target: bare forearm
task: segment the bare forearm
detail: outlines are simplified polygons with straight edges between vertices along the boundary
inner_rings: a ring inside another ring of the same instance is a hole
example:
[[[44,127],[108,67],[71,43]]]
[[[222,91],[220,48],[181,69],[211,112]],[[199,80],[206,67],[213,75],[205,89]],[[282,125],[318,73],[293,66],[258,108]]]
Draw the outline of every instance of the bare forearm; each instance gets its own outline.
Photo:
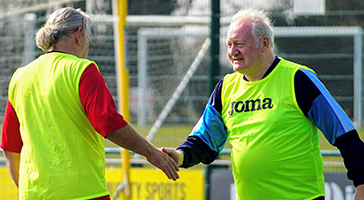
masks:
[[[151,143],[146,140],[146,139],[136,132],[134,128],[128,124],[128,125],[125,126],[107,135],[107,139],[108,139],[119,146],[137,153],[146,157],[150,154],[154,152],[156,149]]]
[[[155,147],[148,141],[133,129],[130,125],[127,125],[107,135],[107,138],[119,146],[135,152],[146,157],[146,158],[150,163],[163,171],[169,179],[178,180],[179,176],[177,172],[179,170],[176,162],[167,155],[160,150]]]
[[[6,158],[7,164],[7,166],[9,170],[11,176],[13,180],[17,187],[18,187],[19,177],[20,158],[20,153],[16,153],[8,151],[4,151],[4,154]]]

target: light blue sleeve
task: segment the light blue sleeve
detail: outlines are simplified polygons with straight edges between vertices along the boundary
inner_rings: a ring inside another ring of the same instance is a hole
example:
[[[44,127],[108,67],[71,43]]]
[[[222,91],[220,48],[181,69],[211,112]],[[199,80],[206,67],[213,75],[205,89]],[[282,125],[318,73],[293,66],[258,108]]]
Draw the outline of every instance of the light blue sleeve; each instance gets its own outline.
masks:
[[[324,85],[319,79],[312,71],[304,69],[303,71],[311,80],[316,86],[321,93],[312,103],[312,106],[308,113],[308,116],[315,124],[320,130],[329,142],[333,145],[338,137],[356,128],[355,127],[347,115],[341,107],[337,102],[331,95]]]
[[[219,153],[223,150],[224,147],[228,136],[228,132],[223,122],[222,117],[218,111],[216,111],[214,107],[209,103],[208,103],[204,110],[203,114],[199,120],[196,124],[190,135],[199,137],[200,138],[204,141],[204,143],[208,145],[211,149]]]

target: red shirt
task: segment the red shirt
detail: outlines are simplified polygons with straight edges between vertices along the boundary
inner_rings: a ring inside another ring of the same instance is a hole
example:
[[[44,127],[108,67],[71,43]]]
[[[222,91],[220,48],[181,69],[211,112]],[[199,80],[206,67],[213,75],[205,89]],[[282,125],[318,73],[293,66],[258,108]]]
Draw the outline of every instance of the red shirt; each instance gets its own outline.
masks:
[[[81,101],[87,115],[87,116],[95,130],[104,137],[110,133],[126,125],[127,123],[123,118],[123,116],[118,113],[116,109],[115,103],[105,82],[101,74],[97,69],[95,65],[92,64],[86,68],[81,77],[79,87],[79,93]],[[20,153],[23,144],[20,133],[20,125],[15,111],[11,103],[8,100],[3,123],[1,145],[0,147],[4,150],[17,153]]]

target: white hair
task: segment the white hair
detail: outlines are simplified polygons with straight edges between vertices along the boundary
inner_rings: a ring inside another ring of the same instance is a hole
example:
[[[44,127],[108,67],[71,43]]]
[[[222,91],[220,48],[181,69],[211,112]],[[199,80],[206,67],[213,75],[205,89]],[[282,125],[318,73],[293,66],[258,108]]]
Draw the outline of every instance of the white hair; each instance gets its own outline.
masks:
[[[252,27],[252,34],[256,42],[258,43],[261,38],[265,35],[269,38],[271,48],[273,48],[274,44],[273,24],[271,20],[268,16],[267,13],[261,10],[247,9],[243,9],[245,10],[241,10],[233,16],[230,26],[235,23],[240,22],[243,20],[249,19],[251,21]]]
[[[39,48],[43,50],[47,50],[51,49],[58,40],[67,38],[72,33],[81,27],[83,32],[83,37],[86,38],[91,36],[90,28],[91,20],[89,16],[84,12],[80,9],[75,9],[71,7],[62,8],[57,10],[52,13],[47,21],[44,26],[39,29],[36,35],[36,43]]]

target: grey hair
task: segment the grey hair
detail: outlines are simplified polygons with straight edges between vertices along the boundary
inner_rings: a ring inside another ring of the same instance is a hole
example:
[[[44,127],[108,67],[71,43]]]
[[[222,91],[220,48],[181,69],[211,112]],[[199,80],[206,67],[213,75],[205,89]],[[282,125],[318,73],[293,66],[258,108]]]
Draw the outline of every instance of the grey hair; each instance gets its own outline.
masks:
[[[241,10],[233,16],[232,20],[230,25],[247,19],[251,20],[252,26],[252,34],[257,44],[261,38],[265,35],[269,38],[270,42],[270,47],[273,48],[274,46],[273,24],[271,20],[268,16],[267,13],[261,10],[247,9],[243,10]]]
[[[83,32],[83,37],[86,38],[91,36],[90,28],[91,20],[89,16],[84,12],[80,9],[75,9],[71,7],[62,8],[57,10],[52,13],[45,24],[38,31],[35,38],[36,44],[40,49],[45,50],[50,50],[60,39],[64,39],[69,37],[74,31],[81,27]]]

